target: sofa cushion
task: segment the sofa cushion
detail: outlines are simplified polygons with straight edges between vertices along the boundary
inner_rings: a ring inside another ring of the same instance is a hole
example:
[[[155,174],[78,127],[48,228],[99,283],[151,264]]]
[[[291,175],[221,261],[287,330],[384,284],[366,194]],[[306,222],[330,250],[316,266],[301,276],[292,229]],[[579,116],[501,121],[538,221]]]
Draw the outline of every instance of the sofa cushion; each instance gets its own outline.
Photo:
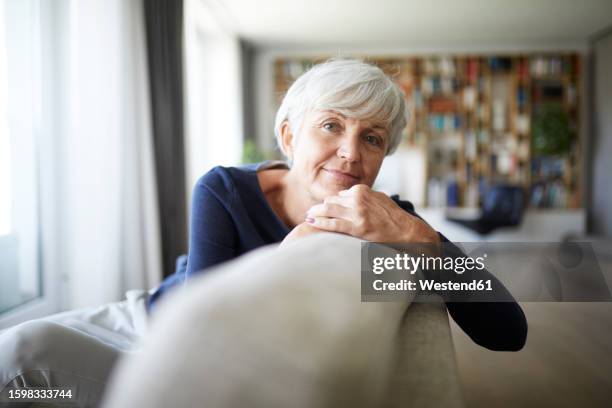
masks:
[[[233,407],[336,407],[341,406],[364,407],[385,405],[391,395],[400,396],[407,394],[391,379],[398,368],[410,379],[406,384],[419,386],[454,363],[446,313],[443,306],[415,315],[414,320],[423,326],[414,338],[407,330],[404,334],[412,346],[432,355],[414,368],[408,360],[398,367],[398,358],[412,358],[410,353],[397,353],[398,329],[411,299],[407,297],[405,302],[361,303],[360,241],[344,235],[323,233],[310,236],[282,247],[265,247],[202,274],[180,290],[163,299],[151,324],[151,331],[141,352],[125,357],[108,387],[105,406],[115,408],[141,406],[154,407],[182,406]],[[432,344],[417,344],[421,340]],[[448,350],[436,350],[439,345]]]

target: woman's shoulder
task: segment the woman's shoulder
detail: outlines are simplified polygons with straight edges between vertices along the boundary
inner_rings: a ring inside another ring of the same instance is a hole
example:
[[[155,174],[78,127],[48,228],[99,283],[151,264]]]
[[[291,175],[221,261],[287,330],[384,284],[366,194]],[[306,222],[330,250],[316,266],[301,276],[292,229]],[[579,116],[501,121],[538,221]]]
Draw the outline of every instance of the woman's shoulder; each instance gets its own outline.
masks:
[[[197,184],[214,184],[233,179],[239,179],[251,177],[261,170],[274,169],[288,169],[286,162],[269,160],[262,162],[245,164],[238,166],[216,166],[200,177]]]
[[[197,185],[204,185],[210,187],[218,187],[230,183],[233,179],[245,177],[251,174],[255,171],[252,167],[254,165],[248,165],[236,167],[228,167],[219,165],[212,168],[198,180]]]
[[[232,178],[228,168],[223,166],[215,166],[199,178],[196,183],[194,189],[196,191],[204,191],[208,190],[215,193],[226,192],[231,192],[234,188]]]
[[[263,161],[265,162],[254,163],[237,166],[216,166],[200,177],[196,184],[196,189],[200,189],[204,188],[212,191],[218,194],[233,194],[242,187],[247,186],[251,186],[257,179],[257,174],[260,170],[286,167],[285,162],[275,161]]]

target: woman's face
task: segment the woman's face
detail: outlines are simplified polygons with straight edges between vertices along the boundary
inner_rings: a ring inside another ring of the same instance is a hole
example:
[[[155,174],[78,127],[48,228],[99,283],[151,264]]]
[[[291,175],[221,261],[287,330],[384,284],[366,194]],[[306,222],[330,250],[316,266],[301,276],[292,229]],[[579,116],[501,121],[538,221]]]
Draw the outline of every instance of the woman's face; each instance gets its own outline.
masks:
[[[347,189],[357,184],[373,185],[385,155],[389,141],[389,134],[383,125],[344,116],[334,111],[327,110],[323,111],[308,111],[304,116],[294,145],[290,146],[285,141],[285,148],[292,160],[291,177],[302,185],[314,201],[321,201],[326,197]],[[282,131],[290,133],[288,124]],[[289,135],[289,141],[294,136]]]

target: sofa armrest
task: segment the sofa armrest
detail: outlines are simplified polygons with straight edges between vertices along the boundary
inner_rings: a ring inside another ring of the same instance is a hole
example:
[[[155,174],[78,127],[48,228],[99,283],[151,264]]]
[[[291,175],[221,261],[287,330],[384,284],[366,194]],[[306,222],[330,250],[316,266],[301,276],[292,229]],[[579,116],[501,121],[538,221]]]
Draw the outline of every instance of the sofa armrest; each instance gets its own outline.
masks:
[[[453,407],[460,408],[465,406],[461,388],[453,341],[447,312],[444,303],[440,301],[419,302],[414,301],[404,314],[396,340],[396,364],[392,369],[386,406],[390,408],[409,407],[417,408],[422,407]]]

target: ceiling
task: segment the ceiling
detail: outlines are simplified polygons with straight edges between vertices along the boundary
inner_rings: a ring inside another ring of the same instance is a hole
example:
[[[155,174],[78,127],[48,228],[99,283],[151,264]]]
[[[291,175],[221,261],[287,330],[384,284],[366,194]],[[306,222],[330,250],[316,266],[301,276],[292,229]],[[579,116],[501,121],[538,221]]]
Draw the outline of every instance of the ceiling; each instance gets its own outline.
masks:
[[[457,44],[486,43],[503,44],[586,42],[594,35],[612,27],[612,0],[363,0],[201,0],[228,30],[257,45],[267,45],[336,46],[340,45],[367,46],[445,46]]]

